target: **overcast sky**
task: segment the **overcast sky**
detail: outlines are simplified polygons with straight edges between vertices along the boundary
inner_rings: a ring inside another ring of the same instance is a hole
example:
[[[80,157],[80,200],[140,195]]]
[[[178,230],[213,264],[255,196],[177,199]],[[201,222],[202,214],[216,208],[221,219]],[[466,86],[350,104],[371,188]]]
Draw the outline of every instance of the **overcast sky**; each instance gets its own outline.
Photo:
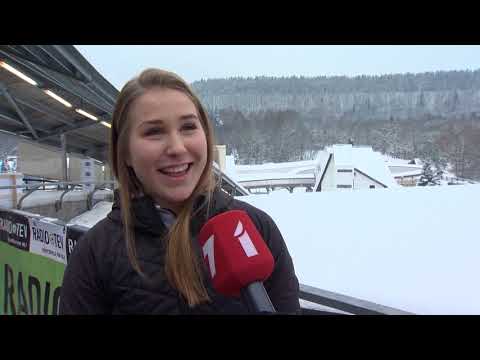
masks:
[[[147,67],[157,67],[176,72],[190,83],[201,79],[222,78],[240,76],[244,77],[267,76],[323,76],[344,75],[348,76],[401,73],[409,72],[414,73],[443,70],[475,70],[480,68],[480,45],[434,45],[430,46],[420,45],[347,45],[217,45],[79,45],[75,46],[97,70],[117,88],[121,88],[125,82]]]

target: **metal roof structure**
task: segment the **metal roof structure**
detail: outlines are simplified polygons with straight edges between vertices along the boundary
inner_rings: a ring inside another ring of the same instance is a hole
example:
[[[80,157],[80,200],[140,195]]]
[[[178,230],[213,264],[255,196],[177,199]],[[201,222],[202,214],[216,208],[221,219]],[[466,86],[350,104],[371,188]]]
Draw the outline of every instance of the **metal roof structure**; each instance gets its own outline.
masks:
[[[0,45],[0,129],[35,142],[57,147],[62,147],[62,137],[68,153],[76,153],[95,158],[101,161],[106,161],[111,118],[118,90],[112,85],[71,45]]]
[[[65,181],[67,177],[66,153],[75,153],[94,158],[104,163],[108,162],[108,147],[111,118],[119,91],[102,76],[81,54],[73,45],[0,45],[0,130],[30,141],[60,148],[64,155],[63,167]],[[215,176],[222,176],[222,187],[227,191],[237,195],[245,195],[249,193],[229,178],[218,169],[214,169]]]

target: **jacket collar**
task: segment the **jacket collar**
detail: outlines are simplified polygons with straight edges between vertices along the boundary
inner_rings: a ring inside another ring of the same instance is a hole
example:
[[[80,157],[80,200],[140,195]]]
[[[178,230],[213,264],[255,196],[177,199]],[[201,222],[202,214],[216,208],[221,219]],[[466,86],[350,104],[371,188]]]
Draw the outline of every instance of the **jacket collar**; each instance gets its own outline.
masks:
[[[132,200],[132,210],[134,226],[137,231],[152,233],[154,235],[160,235],[165,233],[167,229],[157,208],[153,199],[146,194]],[[192,233],[197,234],[200,229],[207,220],[212,217],[229,209],[233,200],[233,198],[218,187],[214,190],[209,209],[207,210],[207,200],[205,195],[200,195],[195,201],[191,227]],[[114,203],[111,211],[108,216],[112,221],[122,224],[119,190],[114,191]]]

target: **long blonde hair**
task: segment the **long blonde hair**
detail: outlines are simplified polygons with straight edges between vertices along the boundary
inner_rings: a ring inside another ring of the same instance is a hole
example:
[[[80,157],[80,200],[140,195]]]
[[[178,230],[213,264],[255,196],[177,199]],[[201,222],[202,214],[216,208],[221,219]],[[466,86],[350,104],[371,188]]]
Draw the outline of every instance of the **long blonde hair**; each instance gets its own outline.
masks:
[[[127,165],[129,139],[132,120],[129,116],[129,110],[133,102],[139,97],[153,87],[177,90],[188,96],[195,106],[207,140],[207,163],[201,176],[190,197],[186,200],[166,238],[167,243],[165,265],[165,272],[167,279],[185,298],[188,304],[192,306],[210,300],[203,281],[201,265],[192,245],[190,237],[190,219],[192,215],[194,201],[200,194],[206,194],[209,205],[215,184],[213,174],[212,163],[214,155],[214,139],[212,127],[205,110],[200,101],[185,81],[175,74],[170,72],[158,69],[146,69],[138,76],[126,83],[118,96],[113,115],[110,145],[110,160],[113,173],[118,180],[121,210],[128,257],[134,269],[140,274],[144,276],[137,257],[135,242],[135,236],[131,206],[132,199],[143,194],[143,187],[132,168]]]

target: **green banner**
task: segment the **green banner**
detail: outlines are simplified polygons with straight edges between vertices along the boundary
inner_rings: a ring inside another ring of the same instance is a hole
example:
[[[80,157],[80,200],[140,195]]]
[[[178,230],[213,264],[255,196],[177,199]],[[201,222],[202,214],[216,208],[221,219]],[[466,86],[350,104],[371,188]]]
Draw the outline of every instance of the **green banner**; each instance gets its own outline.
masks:
[[[58,314],[58,308],[60,296],[60,289],[66,265],[50,259],[46,257],[28,252],[17,248],[4,242],[0,242],[0,298],[1,304],[0,311],[0,315],[14,315],[18,314],[47,315]]]

